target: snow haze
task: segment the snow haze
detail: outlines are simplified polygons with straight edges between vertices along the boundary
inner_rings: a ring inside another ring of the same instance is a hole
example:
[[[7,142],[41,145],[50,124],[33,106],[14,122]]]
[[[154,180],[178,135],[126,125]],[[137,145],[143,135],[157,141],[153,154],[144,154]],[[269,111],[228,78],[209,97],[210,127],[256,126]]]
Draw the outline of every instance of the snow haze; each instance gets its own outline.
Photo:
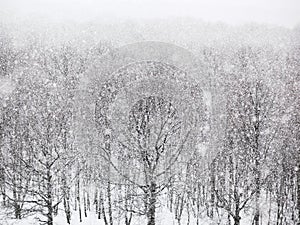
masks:
[[[141,1],[135,0],[39,0],[0,0],[0,14],[2,13],[9,18],[24,18],[32,16],[37,16],[54,21],[75,21],[80,22],[115,19],[145,19],[181,17],[191,17],[203,20],[209,22],[221,22],[235,25],[253,22],[277,25],[292,28],[300,22],[300,1],[296,0],[213,0],[206,1],[204,0],[143,0]]]

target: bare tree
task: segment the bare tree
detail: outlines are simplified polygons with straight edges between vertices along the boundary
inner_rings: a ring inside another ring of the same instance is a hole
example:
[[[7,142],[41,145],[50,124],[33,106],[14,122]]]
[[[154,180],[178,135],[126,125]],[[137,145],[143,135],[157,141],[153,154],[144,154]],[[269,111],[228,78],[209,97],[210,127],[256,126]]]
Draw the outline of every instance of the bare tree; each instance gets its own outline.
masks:
[[[154,96],[151,96],[140,100],[132,107],[129,116],[128,132],[121,134],[117,141],[120,151],[122,151],[122,155],[126,155],[126,161],[121,159],[118,163],[124,167],[128,165],[131,169],[130,173],[122,173],[119,169],[112,161],[111,164],[127,181],[141,190],[143,194],[144,210],[138,210],[138,214],[146,214],[148,221],[147,225],[155,225],[155,219],[158,196],[170,183],[174,177],[175,166],[178,159],[184,149],[190,134],[190,130],[184,132],[182,128],[182,122],[179,117],[175,108],[170,102],[162,98]],[[138,174],[138,179],[132,178]],[[137,212],[134,208],[131,212]]]

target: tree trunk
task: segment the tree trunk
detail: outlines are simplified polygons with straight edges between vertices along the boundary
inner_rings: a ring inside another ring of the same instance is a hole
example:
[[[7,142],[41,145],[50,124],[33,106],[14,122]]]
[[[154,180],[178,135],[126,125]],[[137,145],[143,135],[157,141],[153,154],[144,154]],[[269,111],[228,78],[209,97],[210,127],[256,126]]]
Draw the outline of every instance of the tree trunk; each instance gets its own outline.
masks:
[[[148,210],[147,215],[148,221],[147,225],[155,225],[155,221],[156,205],[156,184],[155,182],[151,182],[150,186],[149,201]]]
[[[108,208],[109,224],[112,225],[113,225],[113,221],[112,210],[111,193],[111,184],[109,179],[107,187],[108,197]]]
[[[184,206],[184,191],[182,194],[178,194],[177,199],[176,197],[175,213],[175,219],[177,220],[178,224],[179,225],[181,225],[181,219]]]
[[[47,225],[53,225],[53,211],[52,200],[53,202],[52,195],[52,179],[51,170],[50,166],[47,165],[47,201],[46,203],[48,211],[47,214]]]
[[[125,225],[129,225],[131,224],[132,216],[132,212],[129,213],[129,218],[128,216],[129,206],[128,202],[131,201],[132,203],[131,196],[130,198],[128,193],[129,191],[127,188],[125,191],[126,195],[125,200]],[[132,207],[133,206],[129,207],[132,208]]]
[[[211,166],[210,173],[211,171],[210,178],[211,195],[210,197],[211,209],[210,207],[209,217],[213,218],[214,216],[215,197],[215,161],[213,160],[211,164]]]
[[[101,201],[101,205],[103,217],[105,225],[108,225],[108,222],[106,216],[104,205],[104,201],[102,199]]]
[[[173,187],[171,187],[168,192],[169,196],[169,202],[170,206],[169,207],[171,213],[173,210]]]
[[[238,216],[234,218],[234,225],[240,225],[240,218],[241,220],[240,216]]]
[[[132,216],[132,212],[130,212],[129,218],[127,213],[126,211],[125,216],[125,225],[130,225],[131,224]]]
[[[14,201],[13,205],[14,207],[15,219],[21,219],[21,211],[18,203],[17,194],[16,187],[14,186],[16,186],[14,183],[13,193],[13,197]]]
[[[18,202],[17,187],[17,182],[16,175],[14,174],[13,177],[13,204],[15,216],[15,219],[21,219],[21,210],[20,206]],[[15,170],[16,172],[15,168],[13,172],[14,173],[16,173]]]
[[[5,181],[6,183],[5,179],[4,168],[1,167],[0,170],[0,185],[2,197],[2,202],[3,206],[6,206],[6,186]]]
[[[75,196],[74,199],[74,211],[77,211],[77,194],[75,193],[74,196]],[[77,191],[77,184],[75,181],[75,192]]]
[[[66,177],[64,173],[63,178],[63,201],[64,209],[66,217],[67,223],[70,224],[71,220],[70,203],[70,190],[68,186],[67,185]]]
[[[234,221],[234,225],[238,225],[240,224],[240,220],[241,218],[239,214],[240,214],[240,199],[238,191],[236,184],[235,185],[234,190],[235,206],[235,210],[234,214],[235,212]]]
[[[87,210],[90,211],[91,210],[90,205],[90,196],[88,191],[87,194]]]
[[[68,195],[70,194],[66,194],[66,197],[65,195],[63,201],[65,213],[66,217],[67,223],[70,224],[71,218],[70,206],[69,201],[69,197]]]
[[[86,192],[84,189],[83,194],[84,208],[84,214],[86,218],[87,216],[87,203],[86,196]]]
[[[300,225],[300,162],[298,162],[297,178],[297,203],[298,217],[298,221],[297,225]]]
[[[98,189],[95,190],[94,200],[95,210],[96,214],[98,214]]]
[[[255,175],[255,210],[254,221],[254,225],[259,225],[260,219],[260,195],[261,189],[260,185],[261,180],[260,165],[261,156],[259,150],[259,137],[260,133],[259,125],[260,127],[259,120],[259,113],[256,105],[255,112],[256,121],[254,125],[255,139],[255,146],[254,150],[255,164],[255,169],[254,167]]]
[[[259,163],[257,159],[256,166],[255,183],[255,187],[256,191],[255,196],[255,210],[254,221],[254,225],[259,225],[260,218],[259,213],[260,215],[260,178]]]
[[[80,222],[82,222],[82,217],[81,208],[80,193],[80,181],[78,176],[77,183],[77,201],[78,205],[79,217]]]
[[[102,204],[103,200],[102,194],[100,191],[99,195],[98,210],[97,214],[98,212],[98,219],[101,219],[102,208]]]
[[[187,203],[187,218],[188,216],[187,221],[187,225],[190,225],[190,210],[189,203]]]

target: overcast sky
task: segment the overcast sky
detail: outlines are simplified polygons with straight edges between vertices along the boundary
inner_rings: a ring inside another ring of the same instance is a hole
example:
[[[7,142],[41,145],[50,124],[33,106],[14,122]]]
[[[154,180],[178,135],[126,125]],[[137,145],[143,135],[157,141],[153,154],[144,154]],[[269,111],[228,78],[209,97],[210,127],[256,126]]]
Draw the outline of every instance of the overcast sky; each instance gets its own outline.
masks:
[[[201,19],[210,22],[222,22],[232,24],[241,24],[251,22],[255,22],[279,25],[291,28],[300,23],[300,0],[205,0],[116,0],[0,0],[0,11],[5,17],[16,18],[25,18],[32,15],[39,16],[56,21],[63,20],[86,21],[108,19],[133,19],[142,18],[146,19],[159,18],[182,17],[192,17]]]

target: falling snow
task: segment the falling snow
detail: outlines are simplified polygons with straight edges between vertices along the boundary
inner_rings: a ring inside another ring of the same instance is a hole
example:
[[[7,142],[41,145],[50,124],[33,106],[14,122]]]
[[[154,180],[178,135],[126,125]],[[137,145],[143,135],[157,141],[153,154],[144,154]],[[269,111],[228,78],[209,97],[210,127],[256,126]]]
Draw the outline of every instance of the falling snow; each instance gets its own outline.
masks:
[[[28,20],[8,19],[0,14],[0,68],[0,225],[28,225],[35,224],[62,225],[66,224],[133,225],[296,225],[300,225],[300,76],[300,58],[299,25],[293,28],[264,24],[229,25],[225,23],[204,22],[194,18],[152,19],[139,19],[95,22],[52,22],[34,17]]]

